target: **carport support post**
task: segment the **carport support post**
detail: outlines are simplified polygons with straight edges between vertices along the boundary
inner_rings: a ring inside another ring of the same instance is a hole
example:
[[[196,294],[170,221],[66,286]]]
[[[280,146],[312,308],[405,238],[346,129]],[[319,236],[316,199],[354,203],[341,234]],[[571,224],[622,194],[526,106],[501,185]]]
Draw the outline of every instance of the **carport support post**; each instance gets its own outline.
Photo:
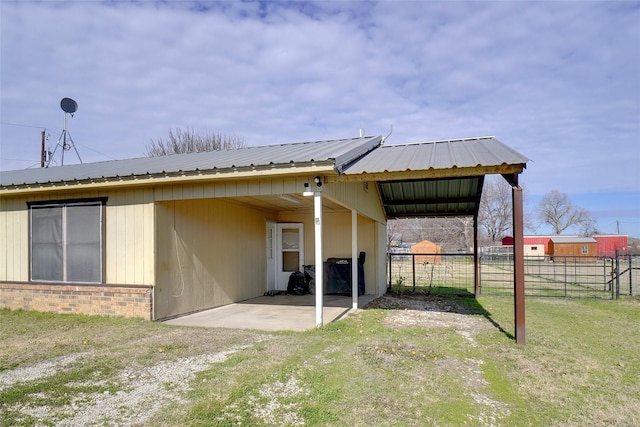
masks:
[[[515,335],[516,343],[523,346],[526,342],[525,337],[525,300],[524,277],[524,252],[523,229],[523,193],[522,188],[517,185],[517,175],[515,176],[516,186],[512,186],[513,220],[514,242],[514,288],[515,310]]]
[[[315,235],[314,239],[315,243],[315,293],[316,315],[316,327],[319,328],[323,327],[323,297],[324,287],[323,274],[322,231],[322,193],[319,191],[314,191],[314,231]]]
[[[479,258],[478,229],[478,214],[476,213],[473,218],[474,240],[473,244],[474,244],[474,296],[477,300],[480,296],[480,265]]]
[[[523,229],[523,192],[518,183],[518,174],[511,175],[502,175],[512,187],[513,236],[514,289],[514,306],[515,328],[515,339],[517,344],[524,345],[526,341],[525,336],[525,299],[524,276],[524,252]]]

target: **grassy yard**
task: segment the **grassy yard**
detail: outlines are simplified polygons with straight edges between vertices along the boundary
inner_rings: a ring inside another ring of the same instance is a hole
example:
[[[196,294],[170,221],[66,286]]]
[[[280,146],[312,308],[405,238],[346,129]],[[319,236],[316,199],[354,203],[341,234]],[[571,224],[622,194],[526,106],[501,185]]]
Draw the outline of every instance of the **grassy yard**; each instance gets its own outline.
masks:
[[[495,426],[640,426],[640,299],[613,301],[527,298],[527,346],[517,346],[510,335],[513,330],[512,298],[455,299],[387,296],[371,307],[321,329],[301,333],[189,328],[113,318],[0,311],[0,426],[128,425],[147,426]]]

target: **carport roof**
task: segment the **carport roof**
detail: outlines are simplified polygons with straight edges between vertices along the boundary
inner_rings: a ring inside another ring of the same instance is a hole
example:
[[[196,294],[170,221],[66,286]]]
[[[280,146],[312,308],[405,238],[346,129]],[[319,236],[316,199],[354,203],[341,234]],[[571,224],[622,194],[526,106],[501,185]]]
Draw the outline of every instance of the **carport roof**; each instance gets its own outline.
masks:
[[[474,216],[478,211],[485,174],[498,174],[509,175],[521,173],[529,159],[492,137],[472,138],[383,146],[344,169],[344,181],[376,181],[386,215],[390,218],[442,216]]]

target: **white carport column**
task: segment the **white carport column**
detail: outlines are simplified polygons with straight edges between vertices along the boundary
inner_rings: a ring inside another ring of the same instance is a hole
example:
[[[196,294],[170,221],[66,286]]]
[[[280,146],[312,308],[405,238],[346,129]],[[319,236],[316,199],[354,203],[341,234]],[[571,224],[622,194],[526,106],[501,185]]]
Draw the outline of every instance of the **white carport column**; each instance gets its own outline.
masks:
[[[319,191],[314,191],[314,211],[315,255],[315,292],[316,296],[315,300],[316,308],[316,327],[323,327],[323,294],[324,288],[323,283],[323,256],[322,249],[323,245],[322,238],[322,193]]]
[[[352,264],[351,262],[352,270],[351,274],[352,276],[352,308],[357,311],[358,308],[358,270],[359,266],[357,260],[357,243],[358,239],[357,226],[357,211],[352,209],[352,219],[351,223],[352,235]]]

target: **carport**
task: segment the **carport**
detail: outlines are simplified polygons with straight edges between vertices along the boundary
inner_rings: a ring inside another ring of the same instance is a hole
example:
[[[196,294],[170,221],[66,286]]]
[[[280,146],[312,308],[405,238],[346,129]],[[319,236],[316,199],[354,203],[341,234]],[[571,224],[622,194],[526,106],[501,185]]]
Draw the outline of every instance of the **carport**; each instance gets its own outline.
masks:
[[[514,248],[514,299],[515,339],[518,344],[525,344],[524,254],[523,235],[523,194],[518,182],[519,175],[526,167],[527,158],[500,142],[494,137],[471,138],[398,145],[383,145],[344,169],[339,177],[329,177],[329,181],[364,182],[375,181],[387,219],[459,216],[473,217],[474,239],[475,297],[479,295],[478,214],[484,179],[488,174],[501,174],[512,188]]]
[[[512,187],[514,250],[514,300],[515,336],[517,344],[525,344],[525,328],[522,188],[518,184],[518,176],[526,167],[527,158],[492,137],[473,138],[394,145],[381,145],[345,165],[335,161],[337,174],[327,174],[306,185],[304,195],[296,203],[313,205],[314,241],[316,266],[323,264],[323,203],[327,204],[321,184],[354,183],[375,185],[386,219],[455,216],[473,217],[474,231],[475,296],[479,295],[478,214],[485,175],[500,174]],[[375,296],[357,296],[357,270],[354,262],[352,276],[353,291],[351,297],[317,294],[302,296],[259,297],[166,321],[173,324],[264,329],[307,330],[341,318],[351,310],[363,307]],[[352,260],[357,257],[356,210],[352,210]],[[315,272],[318,283],[323,283],[322,268]],[[312,321],[312,314],[315,309],[315,325]]]

